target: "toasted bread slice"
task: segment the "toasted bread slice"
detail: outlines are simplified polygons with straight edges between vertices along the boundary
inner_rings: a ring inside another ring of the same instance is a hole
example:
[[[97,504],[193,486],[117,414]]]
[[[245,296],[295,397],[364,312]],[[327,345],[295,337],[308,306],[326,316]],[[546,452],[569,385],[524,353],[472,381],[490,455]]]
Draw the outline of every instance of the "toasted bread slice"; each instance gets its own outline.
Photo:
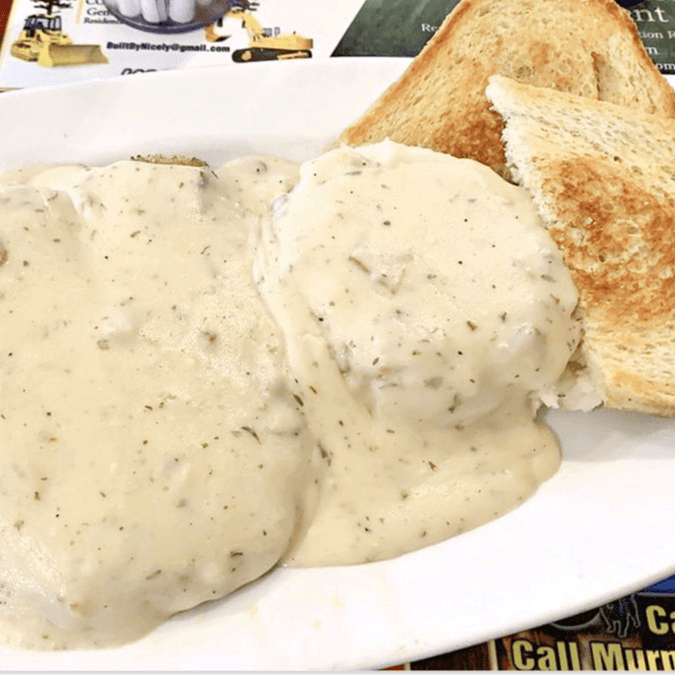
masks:
[[[190,166],[195,167],[200,167],[204,168],[208,167],[208,163],[196,157],[191,157],[184,155],[175,155],[152,154],[148,155],[136,155],[129,158],[134,161],[158,164]]]
[[[580,293],[580,307],[585,328],[583,352],[601,385],[601,394],[607,407],[675,417],[675,120],[658,117],[635,109],[587,99],[494,76],[487,89],[487,95],[506,122],[504,136],[507,158],[515,178],[530,192],[548,230],[560,248]]]
[[[641,109],[647,112],[675,118],[675,93],[648,56],[629,14],[613,0],[461,0],[400,79],[389,88],[360,119],[342,133],[340,140],[352,145],[376,142],[388,137],[392,140],[478,160],[504,175],[504,153],[501,141],[502,121],[489,107],[484,93],[490,76],[496,73],[538,85]]]

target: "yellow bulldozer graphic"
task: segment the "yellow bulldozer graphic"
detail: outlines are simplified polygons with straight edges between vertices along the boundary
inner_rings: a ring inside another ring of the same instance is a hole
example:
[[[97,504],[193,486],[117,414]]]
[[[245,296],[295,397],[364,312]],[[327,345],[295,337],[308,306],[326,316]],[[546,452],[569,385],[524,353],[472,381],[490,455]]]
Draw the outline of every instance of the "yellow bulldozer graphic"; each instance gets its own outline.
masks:
[[[103,53],[99,45],[75,45],[69,37],[62,32],[61,17],[57,15],[31,15],[25,19],[23,28],[18,39],[11,46],[10,52],[14,57],[28,61],[36,62],[40,65],[49,67],[71,65],[94,64],[108,63],[108,59]]]

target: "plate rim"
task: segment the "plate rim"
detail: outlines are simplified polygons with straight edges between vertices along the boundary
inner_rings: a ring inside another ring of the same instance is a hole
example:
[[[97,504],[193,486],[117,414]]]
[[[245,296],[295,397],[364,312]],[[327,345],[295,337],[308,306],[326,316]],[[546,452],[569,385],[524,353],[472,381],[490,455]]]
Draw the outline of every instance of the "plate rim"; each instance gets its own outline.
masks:
[[[27,90],[4,92],[0,100],[0,120],[13,105],[16,110],[22,109],[32,99],[43,102],[77,94],[76,98],[102,92],[107,95],[127,94],[130,89],[133,96],[149,96],[143,89],[163,92],[168,88],[178,89],[181,83],[189,82],[201,84],[231,78],[247,79],[252,71],[240,72],[235,65],[206,67],[198,70],[167,71],[131,76],[120,76],[108,79],[48,86]],[[93,652],[11,652],[28,657],[13,659],[6,648],[0,648],[0,658],[13,669],[26,670],[48,663],[51,670],[70,670],[76,662],[83,668],[109,669],[135,669],[139,662],[131,654],[128,658],[121,654],[138,649],[145,659],[148,655],[144,650],[151,649],[156,640],[153,635],[161,642],[171,633],[171,628],[162,627],[148,637],[119,650],[97,650]],[[381,78],[397,76],[411,59],[401,59],[394,65],[391,58],[342,57],[336,60],[284,64],[283,78],[277,76],[282,72],[271,70],[279,66],[267,64],[249,64],[245,68],[252,68],[267,82],[293,81],[296,88],[300,89],[298,79],[313,71],[327,70],[332,73],[351,72],[357,78],[367,71]],[[447,651],[445,644],[451,647],[450,651],[498,637],[492,627],[482,632],[474,628],[474,632],[460,645],[450,640],[440,645],[437,638],[425,640],[423,636],[406,633],[407,643],[392,648],[390,653],[350,659],[346,655],[337,666],[341,669],[383,667],[416,660]],[[387,564],[393,571],[388,571],[383,577],[386,582],[396,574],[396,570],[417,558],[423,561],[433,555],[432,549],[449,549],[451,555],[457,541],[470,542],[489,534],[502,527],[504,522],[519,522],[530,515],[536,494],[527,504],[499,519],[449,541],[408,554],[392,561],[370,564],[370,570]],[[572,614],[592,608],[615,597],[639,590],[675,571],[675,554],[672,566],[640,577],[610,591],[600,592],[565,610],[565,614]],[[499,631],[502,636],[533,626],[523,618],[507,628],[502,620]],[[299,664],[300,669],[332,669],[337,662],[323,663],[313,661]],[[237,596],[245,600],[247,592],[253,596],[275,573],[259,582],[255,582]],[[540,614],[539,625],[560,617],[560,613],[551,609],[550,615]],[[200,669],[213,670],[229,667],[227,663],[219,662],[210,666],[200,661]],[[556,486],[560,474],[544,485],[540,492],[546,494]],[[297,571],[280,569],[277,577],[293,578]],[[274,668],[281,670],[295,670],[299,665],[292,663],[280,664]],[[189,659],[180,669],[192,669],[194,661]],[[564,459],[561,471],[572,468]],[[252,663],[244,669],[260,669],[259,665]],[[69,131],[73,135],[68,142],[79,138],[76,132]],[[0,165],[4,151],[0,148]],[[611,455],[607,463],[616,461]],[[365,566],[350,566],[361,570]],[[650,429],[657,425],[646,423]],[[318,577],[325,576],[327,572],[321,572]],[[205,616],[200,610],[196,615]],[[141,663],[152,663],[141,659]]]

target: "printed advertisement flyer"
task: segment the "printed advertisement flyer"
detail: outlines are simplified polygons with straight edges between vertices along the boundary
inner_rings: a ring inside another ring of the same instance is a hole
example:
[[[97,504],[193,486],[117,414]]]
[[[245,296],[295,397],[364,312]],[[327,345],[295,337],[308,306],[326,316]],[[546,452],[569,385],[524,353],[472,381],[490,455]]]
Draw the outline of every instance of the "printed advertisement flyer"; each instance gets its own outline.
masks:
[[[675,575],[642,590],[572,616],[561,618],[551,623],[523,631],[458,651],[396,666],[389,670],[448,670],[517,671],[637,671],[646,672],[659,671],[670,672],[675,670]]]
[[[14,0],[8,21],[0,55],[0,88],[7,89],[56,84],[162,70],[298,58],[365,57],[413,57],[420,51],[458,0],[344,0],[339,3],[321,3],[309,0]],[[675,2],[671,0],[644,0],[638,3],[621,0],[639,26],[642,39],[651,57],[665,74],[675,74]],[[158,16],[156,7],[171,6],[176,3],[183,13],[182,18],[195,15],[195,8],[210,8],[215,19],[186,31],[192,23],[171,20],[169,15]]]
[[[548,625],[518,633],[496,641],[496,660],[498,670],[542,670],[577,671],[582,670],[627,671],[675,671],[675,576],[650,587],[574,616],[561,619]]]

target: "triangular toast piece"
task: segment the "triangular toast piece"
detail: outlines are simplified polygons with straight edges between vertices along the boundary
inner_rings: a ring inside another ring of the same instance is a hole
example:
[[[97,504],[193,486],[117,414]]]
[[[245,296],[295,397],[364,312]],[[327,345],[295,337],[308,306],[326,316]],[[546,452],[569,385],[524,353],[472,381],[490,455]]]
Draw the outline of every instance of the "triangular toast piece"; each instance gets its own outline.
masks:
[[[636,108],[652,113],[675,117],[675,93],[650,59],[639,37],[636,26],[628,13],[613,0],[462,0],[447,17],[438,30],[405,72],[371,107],[360,119],[342,133],[340,140],[353,146],[380,141],[387,137],[403,144],[426,147],[460,157],[469,157],[488,165],[506,177],[503,148],[500,139],[502,124],[500,117],[490,110],[484,93],[489,79],[495,72],[523,81]]]
[[[486,94],[506,123],[504,138],[507,158],[514,178],[530,192],[548,230],[559,247],[581,295],[580,306],[585,328],[583,354],[599,385],[606,407],[675,417],[675,120],[658,117],[638,110],[521,83],[496,75],[488,86]]]

